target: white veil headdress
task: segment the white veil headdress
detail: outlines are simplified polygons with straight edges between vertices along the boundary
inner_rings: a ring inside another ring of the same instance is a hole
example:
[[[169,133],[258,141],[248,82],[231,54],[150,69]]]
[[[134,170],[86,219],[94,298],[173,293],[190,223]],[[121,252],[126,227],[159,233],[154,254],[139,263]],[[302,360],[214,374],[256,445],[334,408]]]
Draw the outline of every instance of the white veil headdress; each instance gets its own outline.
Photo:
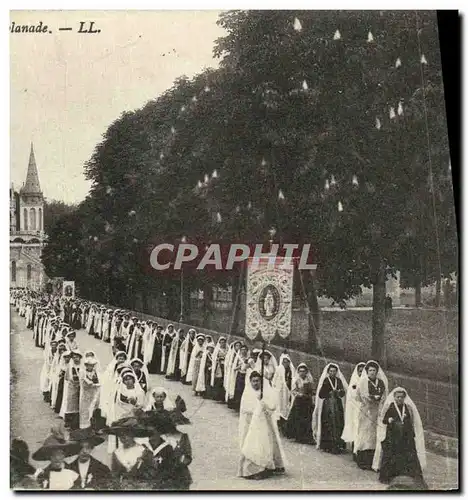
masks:
[[[177,351],[179,348],[180,333],[181,329],[177,329],[172,337],[171,345],[170,346],[168,360],[166,370],[166,375],[173,375],[178,367],[176,367]],[[179,366],[180,364],[180,358],[179,360]]]
[[[295,368],[290,357],[287,353],[283,353],[280,357],[278,366],[277,367],[272,382],[272,386],[277,393],[278,403],[278,416],[280,416],[284,419],[288,418],[290,407],[291,392],[293,387],[292,382],[295,377]],[[288,359],[290,363],[291,375],[291,390],[287,386],[285,368],[282,362],[284,359]]]
[[[278,363],[274,355],[268,350],[263,350],[265,351],[261,351],[256,362],[254,370],[259,371],[257,372],[261,373],[262,357],[262,353],[270,355],[270,359],[267,365],[273,368],[275,372],[278,366]],[[264,368],[268,367],[265,364],[264,363]]]
[[[373,360],[366,361],[366,363],[359,380],[359,391],[365,398],[369,398],[369,383],[368,385],[369,380],[367,372],[367,367],[373,364],[377,366],[378,368],[377,374],[377,378],[383,382],[385,388],[385,392],[382,398],[381,403],[382,405],[385,400],[388,394],[388,380],[386,376],[379,363]]]
[[[189,361],[189,347],[190,343],[196,342],[196,329],[190,328],[187,333],[187,334],[180,347],[180,351],[179,368],[181,372],[181,376],[184,377],[187,373]],[[195,335],[193,339],[190,337],[193,332]]]
[[[328,371],[331,366],[333,366],[337,368],[336,378],[341,380],[345,394],[347,390],[348,386],[347,382],[340,369],[338,364],[333,362],[327,364],[324,369],[319,380],[316,391],[315,402],[315,406],[312,417],[312,429],[314,437],[316,441],[316,448],[319,449],[320,447],[321,431],[321,419],[323,404],[323,399],[319,398],[319,393],[325,380],[328,376]],[[341,398],[344,408],[345,406],[346,395]]]
[[[372,465],[372,468],[377,472],[380,468],[382,455],[382,441],[386,439],[387,425],[383,424],[383,419],[386,413],[392,404],[396,406],[394,395],[399,392],[404,392],[406,396],[403,403],[408,407],[411,416],[414,432],[415,446],[421,468],[423,471],[426,467],[426,456],[424,432],[422,421],[416,406],[404,388],[397,387],[389,394],[384,403],[378,417],[377,438],[377,444]]]
[[[194,346],[192,350],[187,371],[186,381],[187,383],[192,382],[194,366],[196,357],[200,352],[204,350],[205,344],[205,335],[199,333],[196,337]],[[198,338],[203,338],[204,340],[203,344],[200,346],[198,342]]]
[[[155,387],[148,391],[146,401],[145,411],[151,411],[154,401],[154,394],[160,394],[164,393],[166,397],[164,401],[164,409],[168,411],[172,411],[177,407],[174,400],[167,389],[162,387]]]
[[[362,362],[356,364],[352,374],[350,380],[346,395],[346,404],[344,416],[345,420],[345,424],[341,438],[344,442],[350,443],[354,442],[355,436],[357,429],[357,418],[361,404],[357,398],[357,390],[361,376],[358,371],[361,366],[363,371],[366,363]]]
[[[210,382],[212,387],[214,384],[215,375],[218,357],[218,354],[220,350],[220,341],[222,340],[226,340],[226,337],[222,336],[220,336],[216,344],[212,357],[212,369],[211,378]],[[226,358],[227,356],[227,351],[226,353]]]
[[[211,347],[213,348],[213,352],[214,354],[215,344],[211,343],[206,344],[201,358],[199,370],[195,389],[197,393],[198,392],[205,392],[207,388],[206,389],[205,374],[205,370],[207,359],[210,353],[209,354],[208,348]],[[214,371],[214,367],[212,362],[212,372]]]
[[[138,362],[142,365],[141,370],[141,372],[145,375],[147,386],[149,383],[149,374],[148,369],[144,362],[141,358],[136,357],[129,361],[129,365],[131,366],[133,362],[137,361]]]

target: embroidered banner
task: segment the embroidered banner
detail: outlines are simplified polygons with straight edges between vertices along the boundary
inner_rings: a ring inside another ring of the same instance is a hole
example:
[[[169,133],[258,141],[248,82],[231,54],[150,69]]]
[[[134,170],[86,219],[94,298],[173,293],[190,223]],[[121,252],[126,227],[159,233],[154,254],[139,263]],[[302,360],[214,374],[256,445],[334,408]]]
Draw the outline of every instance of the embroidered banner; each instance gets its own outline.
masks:
[[[75,282],[73,281],[63,281],[62,294],[63,297],[67,297],[68,298],[73,297],[74,299],[75,295]]]
[[[247,337],[252,340],[258,338],[270,342],[276,334],[283,338],[290,336],[293,286],[293,269],[291,265],[283,268],[284,258],[275,256],[271,262],[269,258],[255,259],[251,257],[248,261],[247,282],[246,325],[245,329]]]

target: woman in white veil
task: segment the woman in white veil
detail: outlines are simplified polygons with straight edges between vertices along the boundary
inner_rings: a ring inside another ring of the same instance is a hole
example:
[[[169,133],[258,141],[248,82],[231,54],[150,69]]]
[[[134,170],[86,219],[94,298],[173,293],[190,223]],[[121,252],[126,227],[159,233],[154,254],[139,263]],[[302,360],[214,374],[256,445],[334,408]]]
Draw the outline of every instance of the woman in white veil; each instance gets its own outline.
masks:
[[[212,393],[211,380],[211,376],[213,368],[213,355],[215,347],[214,343],[206,344],[205,349],[202,355],[199,368],[197,380],[195,387],[195,393],[198,395],[202,395],[206,399],[210,399]]]
[[[377,443],[377,426],[378,416],[386,398],[388,393],[388,381],[386,376],[379,364],[372,360],[367,362],[361,375],[357,389],[357,397],[360,402],[360,406],[358,416],[357,428],[355,436],[353,451],[356,456],[356,462],[361,469],[366,470],[371,470],[374,455]]]
[[[225,402],[228,403],[229,399],[232,398],[234,389],[232,379],[235,374],[233,372],[233,363],[242,343],[239,341],[235,341],[230,344],[226,357],[225,362],[225,368],[223,384],[225,391]],[[232,387],[232,395],[231,392],[231,385]]]
[[[265,350],[261,351],[256,361],[255,367],[254,369],[260,373],[262,373],[262,356],[264,360],[263,365],[263,376],[271,386],[278,364],[273,354],[269,350]]]
[[[253,371],[250,376],[241,399],[240,410],[239,428],[240,458],[238,476],[253,479],[261,479],[274,473],[281,474],[285,472],[285,459],[274,413],[276,409],[276,397],[272,388],[267,384],[263,383],[263,394],[261,390],[262,383],[260,373]]]
[[[195,370],[196,361],[201,355],[204,349],[205,335],[201,334],[198,334],[193,348],[191,353],[188,367],[187,371],[186,380],[187,384],[191,384],[193,386],[194,381],[195,377],[198,377],[198,371],[199,367]]]
[[[173,336],[169,351],[166,373],[166,378],[172,378],[179,381],[180,375],[179,367],[180,363],[180,350],[181,346],[180,335],[184,330],[178,329]]]
[[[125,351],[119,351],[115,353],[114,357],[107,366],[105,371],[101,376],[101,388],[100,401],[101,415],[106,419],[109,409],[113,394],[114,396],[115,385],[118,379],[118,376],[116,372],[118,367],[127,361],[127,355]]]
[[[341,371],[336,363],[328,363],[325,367],[319,380],[316,393],[315,406],[312,418],[312,428],[317,448],[335,454],[340,453],[344,447],[341,437],[344,425],[344,411],[346,392],[348,385],[346,380]]]
[[[295,369],[290,357],[287,353],[283,353],[280,357],[278,366],[276,369],[272,382],[272,386],[276,393],[278,406],[277,411],[279,423],[278,424],[280,429],[282,430],[288,418],[290,407],[292,386],[292,382],[295,377]]]
[[[375,471],[380,471],[379,480],[383,483],[389,484],[395,477],[402,476],[412,477],[422,488],[426,487],[423,477],[423,471],[426,466],[426,457],[424,431],[420,415],[416,406],[407,393],[405,389],[398,387],[392,391],[386,399],[379,414],[377,434],[377,445],[372,466]]]
[[[346,443],[351,444],[351,450],[355,439],[357,428],[357,423],[360,407],[360,401],[358,400],[357,391],[360,378],[365,366],[365,362],[360,362],[355,367],[351,376],[346,396],[345,419],[345,425],[342,436],[342,440]]]

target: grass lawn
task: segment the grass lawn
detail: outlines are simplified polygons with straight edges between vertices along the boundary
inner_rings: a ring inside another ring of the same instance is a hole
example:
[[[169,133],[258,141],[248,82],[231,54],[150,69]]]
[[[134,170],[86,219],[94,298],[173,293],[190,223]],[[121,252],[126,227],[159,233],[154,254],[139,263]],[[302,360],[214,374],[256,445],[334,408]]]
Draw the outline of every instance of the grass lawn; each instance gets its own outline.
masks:
[[[399,373],[452,383],[458,383],[458,311],[414,310],[394,309],[386,327],[386,345],[387,369]],[[372,311],[353,310],[341,312],[322,312],[321,340],[326,356],[351,362],[357,362],[369,359],[370,353],[372,324],[371,319]]]
[[[458,332],[459,324],[457,311],[448,311],[405,309],[394,309],[390,318],[386,325],[386,369],[398,373],[450,383],[458,384]],[[322,311],[320,337],[325,356],[329,358],[355,363],[368,360],[371,356],[372,310],[347,310],[345,311]],[[305,312],[294,310],[289,343],[279,344],[305,351],[307,338],[307,318]],[[208,323],[204,324],[200,311],[192,308],[192,324],[224,333],[228,333],[232,313],[228,310],[216,310]]]

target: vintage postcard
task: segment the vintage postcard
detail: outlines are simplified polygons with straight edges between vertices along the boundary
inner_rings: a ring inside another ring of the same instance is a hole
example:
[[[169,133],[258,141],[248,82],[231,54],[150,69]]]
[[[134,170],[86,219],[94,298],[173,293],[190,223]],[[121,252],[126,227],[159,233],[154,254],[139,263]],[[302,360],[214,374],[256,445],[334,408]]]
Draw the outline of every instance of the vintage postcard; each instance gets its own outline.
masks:
[[[440,38],[442,17],[434,11],[258,11],[37,11],[10,12],[11,159],[10,210],[10,483],[13,490],[211,491],[215,490],[261,491],[458,490],[458,316],[458,238],[448,129]],[[456,14],[446,17],[458,31]]]

